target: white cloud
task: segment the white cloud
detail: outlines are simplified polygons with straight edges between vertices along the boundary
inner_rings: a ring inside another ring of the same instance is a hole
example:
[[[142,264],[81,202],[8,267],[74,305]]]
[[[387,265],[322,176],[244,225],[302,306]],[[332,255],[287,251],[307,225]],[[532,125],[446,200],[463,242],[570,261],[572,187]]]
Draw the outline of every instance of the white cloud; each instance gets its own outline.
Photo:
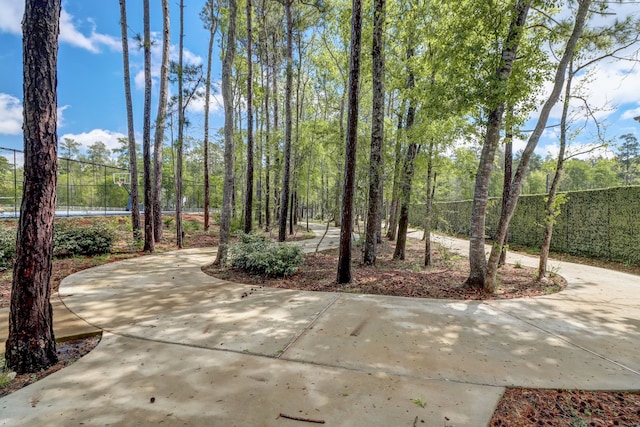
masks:
[[[223,111],[223,101],[220,89],[220,82],[212,82],[209,106],[209,111],[211,115]],[[205,101],[205,88],[204,85],[197,89],[197,97],[193,100],[191,102],[188,107],[188,111],[195,113],[204,113]]]
[[[68,13],[63,9],[60,18],[60,34],[59,38],[60,42],[66,42],[70,44],[87,50],[94,53],[99,53],[102,47],[106,47],[112,50],[117,50],[121,49],[121,40],[109,35],[97,33],[95,25],[91,19],[89,22],[92,26],[89,36],[83,35],[77,28],[73,16]]]
[[[145,79],[144,70],[139,70],[134,77],[134,82],[135,88],[139,90],[143,90],[145,81],[143,80]]]
[[[184,64],[199,65],[203,64],[203,59],[198,55],[192,52],[185,48],[183,51],[183,60]],[[175,45],[170,45],[170,60],[177,62],[179,59],[179,46]],[[159,48],[157,52],[158,52],[158,58],[161,58],[161,51],[162,43],[159,39],[156,44]],[[157,63],[160,63],[159,59]]]
[[[68,138],[72,139],[81,144],[84,149],[88,148],[91,145],[99,141],[104,143],[108,149],[112,150],[112,149],[120,147],[119,138],[126,138],[127,136],[121,133],[108,130],[98,129],[94,129],[90,131],[77,134],[68,133],[61,136],[60,139]]]
[[[0,134],[18,135],[22,133],[22,123],[23,119],[22,112],[22,105],[20,99],[4,93],[0,93]]]
[[[78,47],[82,48],[94,53],[99,53],[103,47],[113,50],[121,50],[121,42],[119,38],[109,35],[96,32],[96,25],[92,19],[87,19],[87,22],[91,25],[91,29],[88,35],[83,34],[78,28],[73,16],[63,9],[60,18],[60,30],[59,41]],[[16,0],[0,0],[0,31],[19,35],[22,34],[21,23],[24,13],[24,2]]]
[[[621,115],[622,120],[623,119],[633,119],[639,116],[640,116],[640,106],[637,107],[626,111]]]
[[[3,13],[0,13],[0,31],[15,34],[21,34],[21,23],[24,12],[24,1],[10,0],[0,0],[0,9]]]

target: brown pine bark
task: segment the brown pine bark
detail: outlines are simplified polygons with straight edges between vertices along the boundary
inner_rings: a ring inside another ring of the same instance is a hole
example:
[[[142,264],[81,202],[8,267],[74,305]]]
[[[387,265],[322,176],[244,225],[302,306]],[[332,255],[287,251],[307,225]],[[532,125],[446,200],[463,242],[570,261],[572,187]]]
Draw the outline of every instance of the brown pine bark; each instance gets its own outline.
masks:
[[[231,85],[232,67],[236,49],[236,25],[237,5],[235,0],[229,0],[229,22],[228,26],[225,53],[222,66],[222,94],[224,102],[224,112],[225,116],[224,133],[225,144],[224,153],[224,180],[223,199],[220,222],[220,241],[219,246],[214,264],[220,265],[226,257],[230,236],[230,228],[232,205],[234,186],[234,143],[233,139],[234,121],[234,115],[233,94]]]
[[[406,101],[404,99],[401,108],[397,118],[398,122],[397,125],[396,140],[394,154],[395,159],[393,181],[392,195],[387,224],[387,238],[392,241],[396,240],[397,232],[399,205],[399,182],[402,163],[402,141],[401,136],[404,124],[403,124]]]
[[[183,248],[182,198],[182,193],[183,187],[182,183],[183,175],[183,155],[184,147],[183,140],[184,136],[185,114],[185,109],[183,93],[184,71],[183,65],[184,15],[184,1],[180,0],[179,5],[180,10],[179,19],[179,45],[178,74],[177,78],[178,82],[178,135],[177,144],[175,185],[176,199],[176,244],[179,249]]]
[[[362,28],[362,0],[352,0],[352,14],[349,79],[348,90],[348,100],[344,179],[341,219],[341,224],[337,280],[338,284],[350,283],[352,279],[351,270],[351,256],[354,206],[355,180],[357,140],[358,114],[359,107],[358,102],[360,74],[360,59]]]
[[[205,21],[205,26],[209,31],[209,40],[207,54],[207,67],[205,85],[204,127],[204,137],[203,141],[204,149],[204,230],[208,231],[210,226],[209,222],[210,210],[210,183],[209,154],[209,119],[210,101],[213,46],[217,25],[217,20],[214,13],[214,5],[212,1],[208,1],[203,10],[203,18]]]
[[[143,25],[144,77],[144,102],[143,125],[143,154],[144,176],[144,193],[145,197],[144,204],[144,245],[143,250],[147,253],[153,253],[155,250],[153,226],[153,202],[154,194],[152,186],[151,149],[151,87],[152,83],[151,78],[151,50],[150,25],[149,0],[143,0]]]
[[[153,190],[154,196],[153,200],[154,242],[161,242],[163,238],[162,204],[162,185],[163,145],[167,108],[168,85],[169,69],[170,31],[170,16],[168,0],[162,0],[163,20],[163,35],[161,67],[158,109],[156,117],[154,141],[154,186]]]
[[[24,183],[13,276],[8,336],[5,349],[6,367],[20,374],[39,371],[57,363],[56,345],[53,328],[53,315],[50,300],[50,280],[52,268],[53,232],[56,198],[57,168],[57,64],[59,21],[61,9],[61,0],[26,0],[23,24],[23,84]]]
[[[141,237],[139,199],[137,161],[135,134],[133,115],[129,58],[127,27],[126,0],[120,0],[121,26],[123,57],[123,63],[125,94],[128,130],[128,142],[129,160],[130,180],[129,191],[131,199],[131,214],[133,238],[138,241]]]
[[[247,63],[248,67],[247,72],[247,155],[246,178],[245,204],[244,219],[244,233],[251,233],[253,226],[252,222],[253,204],[254,163],[253,118],[252,93],[253,79],[252,70],[253,66],[252,61],[252,13],[251,15],[252,5],[251,0],[246,0],[246,6],[247,28]]]
[[[286,43],[286,54],[287,58],[286,71],[285,94],[285,132],[282,191],[281,189],[278,241],[283,243],[286,239],[287,229],[287,221],[289,205],[290,183],[291,146],[292,136],[292,110],[291,106],[293,71],[293,20],[291,8],[292,6],[292,0],[285,0],[285,10],[287,30]]]
[[[384,42],[383,37],[385,17],[385,0],[374,0],[374,21],[372,55],[373,66],[372,75],[373,79],[372,120],[369,179],[369,194],[367,220],[363,258],[364,265],[375,265],[378,227],[380,223],[381,180],[383,164],[382,150],[384,139],[384,102],[385,98],[384,87]]]
[[[415,166],[415,159],[419,150],[419,146],[413,139],[411,133],[414,122],[416,109],[415,105],[415,101],[411,99],[407,110],[406,129],[410,141],[405,158],[403,167],[400,172],[398,179],[399,183],[398,189],[399,193],[398,202],[400,207],[399,212],[396,245],[393,256],[394,259],[405,260],[405,253],[408,225],[412,183]],[[409,65],[409,71],[407,88],[410,92],[415,86],[415,77]],[[408,64],[415,54],[414,53],[413,47],[409,47],[407,54]]]

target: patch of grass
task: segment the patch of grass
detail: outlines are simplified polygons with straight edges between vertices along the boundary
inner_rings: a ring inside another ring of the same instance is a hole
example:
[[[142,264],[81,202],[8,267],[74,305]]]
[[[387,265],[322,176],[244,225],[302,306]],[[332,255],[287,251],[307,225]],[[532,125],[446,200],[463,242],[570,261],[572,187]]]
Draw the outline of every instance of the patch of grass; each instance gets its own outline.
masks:
[[[411,400],[415,405],[421,408],[425,408],[427,405],[427,404],[424,399],[424,396],[422,395],[421,394],[418,398],[412,399]]]

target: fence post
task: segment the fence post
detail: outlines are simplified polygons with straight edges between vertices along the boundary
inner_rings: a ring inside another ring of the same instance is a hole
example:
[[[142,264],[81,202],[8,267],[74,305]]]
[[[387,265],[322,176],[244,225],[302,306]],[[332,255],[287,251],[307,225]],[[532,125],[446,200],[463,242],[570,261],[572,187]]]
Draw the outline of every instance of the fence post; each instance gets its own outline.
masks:
[[[66,202],[67,208],[67,217],[71,216],[70,215],[69,213],[70,199],[70,187],[71,175],[69,163],[69,158],[66,158],[67,176],[67,204]]]

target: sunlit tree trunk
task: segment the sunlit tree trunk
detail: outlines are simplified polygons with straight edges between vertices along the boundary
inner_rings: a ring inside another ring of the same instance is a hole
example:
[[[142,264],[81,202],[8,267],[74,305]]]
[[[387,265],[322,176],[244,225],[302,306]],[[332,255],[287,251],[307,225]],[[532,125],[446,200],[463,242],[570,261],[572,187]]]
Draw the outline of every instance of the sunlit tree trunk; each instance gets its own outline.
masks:
[[[293,20],[291,8],[292,6],[292,0],[285,0],[286,28],[287,28],[286,45],[286,54],[287,58],[286,69],[285,96],[285,136],[283,166],[283,177],[280,204],[280,211],[278,241],[282,242],[286,240],[288,210],[289,206],[290,182],[291,146],[292,134],[292,106],[291,106],[293,70]]]
[[[176,161],[175,189],[176,195],[176,242],[179,249],[183,248],[182,198],[183,190],[182,182],[183,178],[183,161],[184,141],[185,111],[183,95],[184,70],[183,65],[183,55],[184,47],[183,43],[184,35],[184,1],[180,0],[179,6],[180,6],[179,24],[180,31],[179,36],[178,83],[178,133]]]
[[[571,89],[573,77],[573,61],[570,61],[568,74],[565,88],[565,92],[562,112],[560,126],[560,144],[556,168],[553,179],[548,192],[545,204],[545,229],[541,246],[538,271],[538,280],[544,280],[547,276],[547,266],[556,215],[556,206],[555,208],[556,195],[562,174],[564,164],[567,138],[567,120],[571,97]]]
[[[572,32],[565,46],[564,51],[557,68],[552,91],[542,107],[538,120],[523,152],[513,180],[506,211],[501,216],[496,233],[496,242],[503,242],[511,219],[516,208],[522,185],[530,159],[546,126],[550,112],[557,102],[565,82],[565,75],[569,64],[573,57],[576,47],[584,28],[592,1],[588,0],[578,1],[578,7]],[[493,293],[497,286],[497,274],[499,255],[502,250],[502,244],[493,246],[487,265],[487,275],[484,287],[484,292]]]
[[[128,44],[126,8],[126,0],[120,0],[121,29],[123,56],[123,63],[125,94],[128,130],[128,141],[129,161],[130,179],[129,190],[131,201],[131,214],[133,237],[136,240],[141,239],[140,220],[138,185],[137,158],[132,102]]]
[[[202,13],[202,17],[205,22],[205,26],[209,31],[209,38],[207,54],[207,67],[205,85],[204,127],[204,137],[203,141],[204,149],[204,230],[209,231],[210,207],[210,177],[209,162],[209,120],[210,104],[211,82],[212,67],[213,47],[217,25],[217,20],[214,13],[215,9],[213,1],[209,0],[205,5]]]
[[[374,21],[372,55],[373,65],[372,75],[373,81],[372,110],[372,123],[369,179],[369,193],[367,222],[363,258],[363,263],[367,265],[374,265],[376,258],[377,233],[380,221],[381,212],[380,208],[381,190],[381,177],[383,165],[382,151],[384,140],[384,101],[385,97],[384,88],[384,42],[383,37],[385,17],[385,0],[375,0],[374,7]]]
[[[145,193],[144,208],[145,212],[144,219],[145,228],[144,239],[144,252],[151,253],[155,251],[153,225],[153,206],[154,192],[152,186],[151,147],[151,139],[150,135],[151,129],[151,48],[150,29],[149,0],[143,0],[143,13],[144,29],[143,40],[144,62],[144,105],[143,128],[143,154],[144,176],[144,195]]]
[[[50,280],[52,269],[53,239],[58,161],[57,154],[57,64],[59,24],[61,9],[61,0],[26,0],[22,24],[23,36],[23,113],[24,169],[23,193],[18,230],[12,285],[8,335],[5,349],[6,367],[20,374],[38,372],[58,362],[53,327],[53,314],[50,302]]]
[[[467,285],[479,288],[484,288],[487,272],[487,262],[485,252],[485,222],[490,180],[496,150],[499,143],[503,116],[505,108],[507,84],[515,61],[518,47],[527,17],[531,0],[518,0],[516,4],[508,34],[503,47],[500,64],[499,64],[491,87],[494,106],[488,115],[487,127],[479,165],[476,177],[472,211],[469,257],[470,265],[470,274],[466,281]]]
[[[233,95],[231,85],[232,69],[236,46],[235,47],[237,5],[235,0],[229,0],[229,19],[225,54],[222,66],[222,94],[224,102],[224,111],[225,115],[224,134],[225,145],[224,152],[224,166],[225,174],[224,179],[223,200],[220,224],[220,242],[216,257],[214,264],[220,265],[225,258],[227,253],[230,236],[230,228],[234,179],[234,143],[233,139],[234,115]]]
[[[394,155],[395,160],[394,169],[392,195],[387,224],[387,238],[392,241],[396,240],[397,233],[399,202],[399,183],[402,164],[402,135],[406,101],[404,99],[401,108],[397,118],[398,122],[397,127]]]
[[[352,14],[349,83],[348,88],[348,107],[344,176],[344,181],[341,216],[341,224],[337,280],[338,284],[350,283],[352,279],[351,270],[351,253],[352,241],[355,181],[358,117],[358,99],[360,75],[360,59],[362,27],[362,0],[352,0]]]
[[[162,181],[163,149],[164,135],[167,111],[168,84],[169,72],[170,29],[170,16],[168,0],[162,0],[163,20],[163,33],[162,52],[158,106],[154,139],[154,180],[153,217],[154,225],[153,229],[155,242],[160,242],[163,238],[162,203]]]
[[[399,174],[399,193],[398,202],[400,206],[398,220],[398,226],[396,242],[393,258],[403,260],[405,259],[405,253],[409,214],[409,207],[411,196],[411,189],[415,166],[415,159],[419,150],[419,146],[411,134],[415,118],[416,109],[414,99],[409,99],[408,106],[406,124],[405,129],[408,135],[409,142],[403,166]],[[409,72],[407,86],[408,91],[411,92],[415,86],[415,75],[408,64]],[[407,63],[409,64],[414,55],[414,48],[410,47],[407,53]]]

